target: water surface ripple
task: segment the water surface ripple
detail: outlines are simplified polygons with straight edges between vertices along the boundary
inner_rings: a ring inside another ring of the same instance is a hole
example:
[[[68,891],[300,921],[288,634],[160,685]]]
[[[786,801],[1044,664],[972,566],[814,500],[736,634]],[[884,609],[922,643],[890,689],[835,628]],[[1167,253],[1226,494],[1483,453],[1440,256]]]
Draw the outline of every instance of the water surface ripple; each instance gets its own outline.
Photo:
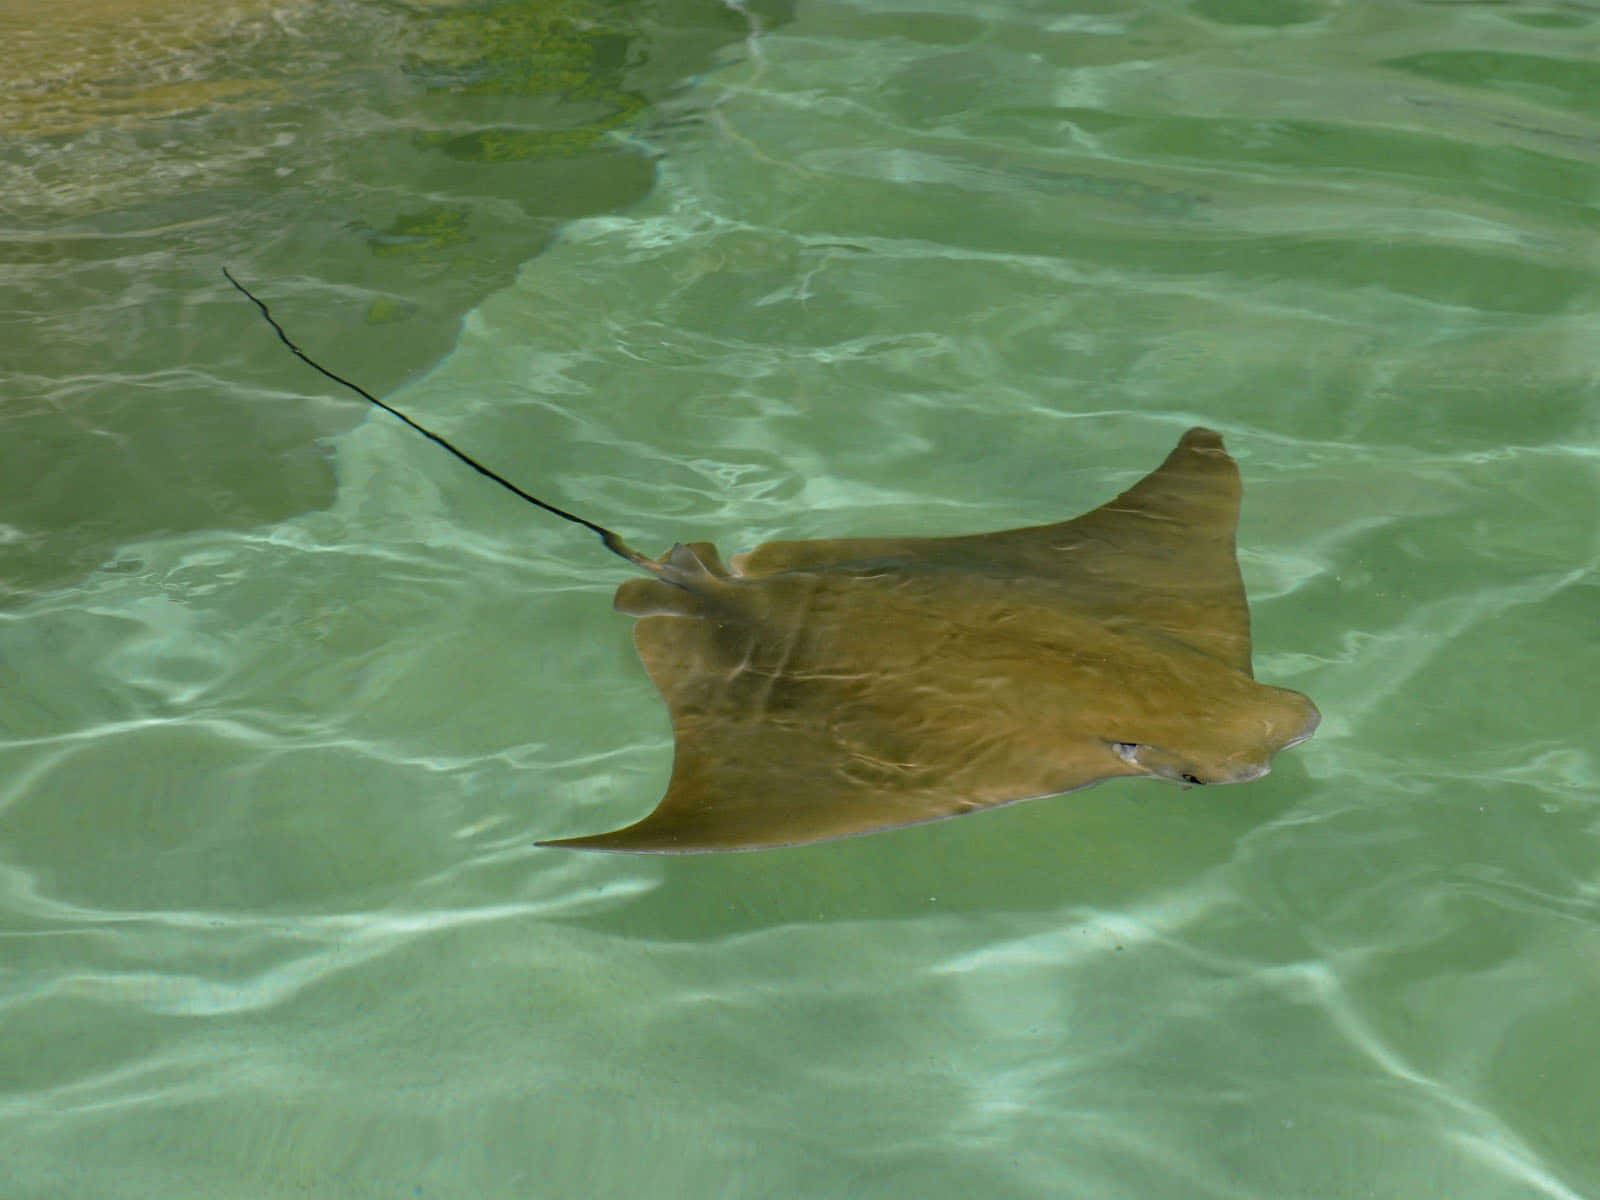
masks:
[[[492,5],[498,59],[456,25],[417,32],[356,3],[232,8],[232,24],[137,40],[175,87],[106,108],[127,65],[38,49],[37,98],[8,100],[11,286],[0,517],[0,1137],[8,1197],[723,1196],[1573,1200],[1600,1195],[1600,772],[1594,759],[1600,550],[1600,14],[1578,4],[1338,4],[1309,0],[869,5],[827,0],[788,10],[611,5],[617,29]],[[1240,544],[1262,679],[1313,695],[1325,725],[1251,786],[1185,792],[1132,782],[893,834],[767,854],[667,860],[535,850],[533,840],[607,829],[648,811],[667,778],[671,733],[608,598],[623,573],[589,536],[527,510],[391,420],[329,391],[279,350],[214,272],[241,263],[308,347],[537,493],[618,529],[644,550],[705,537],[728,553],[776,537],[968,532],[1072,516],[1146,471],[1190,423],[1223,430],[1247,481]],[[522,88],[477,86],[514,58]],[[140,29],[182,29],[153,2]]]

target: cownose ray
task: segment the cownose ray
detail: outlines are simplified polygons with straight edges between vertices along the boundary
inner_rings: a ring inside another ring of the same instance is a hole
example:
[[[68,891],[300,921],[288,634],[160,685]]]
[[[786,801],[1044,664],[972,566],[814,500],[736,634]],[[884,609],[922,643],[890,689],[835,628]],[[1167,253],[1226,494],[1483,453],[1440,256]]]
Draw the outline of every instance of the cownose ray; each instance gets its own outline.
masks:
[[[1149,776],[1191,785],[1243,782],[1265,776],[1275,753],[1310,737],[1320,718],[1309,698],[1253,679],[1249,615],[1233,544],[1242,488],[1237,467],[1215,431],[1192,427],[1157,468],[1107,504],[1064,522],[969,536],[779,541],[723,561],[708,542],[681,544],[651,560],[605,528],[533,497],[364,390],[313,362],[287,336],[264,305],[228,274],[301,360],[383,408],[526,501],[595,532],[611,550],[646,573],[619,586],[614,606],[635,617],[634,638],[641,660],[668,705],[676,749],[667,794],[645,818],[613,832],[538,843],[576,849],[671,853],[726,851],[796,845],[911,825],[1086,787],[1112,778]]]

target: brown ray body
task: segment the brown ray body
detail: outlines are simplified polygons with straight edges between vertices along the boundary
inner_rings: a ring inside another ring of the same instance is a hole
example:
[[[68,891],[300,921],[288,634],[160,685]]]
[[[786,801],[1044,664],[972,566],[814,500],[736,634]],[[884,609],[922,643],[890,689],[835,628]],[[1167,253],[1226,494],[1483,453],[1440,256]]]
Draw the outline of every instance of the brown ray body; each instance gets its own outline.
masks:
[[[1108,504],[1062,523],[963,537],[823,540],[769,543],[724,564],[709,544],[681,545],[646,566],[654,577],[624,582],[615,606],[639,618],[634,635],[641,659],[669,707],[675,738],[675,761],[665,798],[644,820],[610,833],[543,843],[581,849],[686,853],[792,845],[882,830],[1080,788],[1114,777],[1153,775],[1188,783],[1240,782],[1265,774],[1274,753],[1311,735],[1319,716],[1308,698],[1253,680],[1248,612],[1233,546],[1241,490],[1238,472],[1218,433],[1191,428],[1159,468]]]

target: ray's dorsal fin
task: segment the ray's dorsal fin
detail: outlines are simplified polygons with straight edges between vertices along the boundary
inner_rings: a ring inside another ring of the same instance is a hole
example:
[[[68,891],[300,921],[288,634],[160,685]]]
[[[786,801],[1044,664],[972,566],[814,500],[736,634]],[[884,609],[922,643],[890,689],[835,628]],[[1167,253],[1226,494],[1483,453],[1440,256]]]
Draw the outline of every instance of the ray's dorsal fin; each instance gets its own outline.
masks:
[[[715,547],[709,543],[675,544],[659,561],[652,579],[630,578],[619,586],[614,597],[614,606],[618,611],[639,617],[670,615],[685,616],[704,616],[707,610],[706,598],[727,587],[730,576]]]

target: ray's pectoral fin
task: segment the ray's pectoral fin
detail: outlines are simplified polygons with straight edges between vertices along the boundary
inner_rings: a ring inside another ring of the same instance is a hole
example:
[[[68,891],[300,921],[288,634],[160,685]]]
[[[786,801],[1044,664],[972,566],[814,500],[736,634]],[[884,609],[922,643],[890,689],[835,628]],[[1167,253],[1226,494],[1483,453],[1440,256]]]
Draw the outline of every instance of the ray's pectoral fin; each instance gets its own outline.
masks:
[[[1080,602],[1085,611],[1131,623],[1205,653],[1248,676],[1252,674],[1249,610],[1237,562],[1235,540],[1242,490],[1238,469],[1218,433],[1199,427],[1188,430],[1161,465],[1115,499],[1082,516],[1057,525],[1018,531],[1034,552],[1082,562],[1085,588]]]
[[[1111,778],[1148,774],[1120,758],[1109,744],[1090,738],[1051,747],[1042,755],[1038,745],[1007,747],[960,737],[918,750],[887,734],[891,724],[869,716],[860,722],[860,741],[825,721],[707,721],[684,712],[675,722],[676,746],[671,782],[661,803],[647,817],[618,831],[542,844],[589,850],[655,853],[691,853],[758,849],[806,844],[925,823],[1029,799],[1070,791]]]
[[[1249,616],[1234,544],[1241,492],[1238,470],[1217,432],[1197,426],[1187,431],[1162,464],[1116,498],[1081,516],[1066,521],[983,534],[938,538],[869,538],[771,542],[732,559],[733,574],[757,577],[797,570],[825,570],[854,564],[923,565],[1050,583],[1070,592],[1073,608],[1102,619],[1137,622],[1248,674],[1252,671]]]
[[[583,849],[632,852],[686,853],[771,847],[818,841],[906,822],[885,821],[881,815],[882,804],[870,781],[845,778],[833,766],[836,756],[823,731],[807,726],[759,726],[745,722],[702,731],[691,719],[675,724],[676,744],[672,777],[666,795],[654,811],[633,825],[604,834],[543,844]]]

